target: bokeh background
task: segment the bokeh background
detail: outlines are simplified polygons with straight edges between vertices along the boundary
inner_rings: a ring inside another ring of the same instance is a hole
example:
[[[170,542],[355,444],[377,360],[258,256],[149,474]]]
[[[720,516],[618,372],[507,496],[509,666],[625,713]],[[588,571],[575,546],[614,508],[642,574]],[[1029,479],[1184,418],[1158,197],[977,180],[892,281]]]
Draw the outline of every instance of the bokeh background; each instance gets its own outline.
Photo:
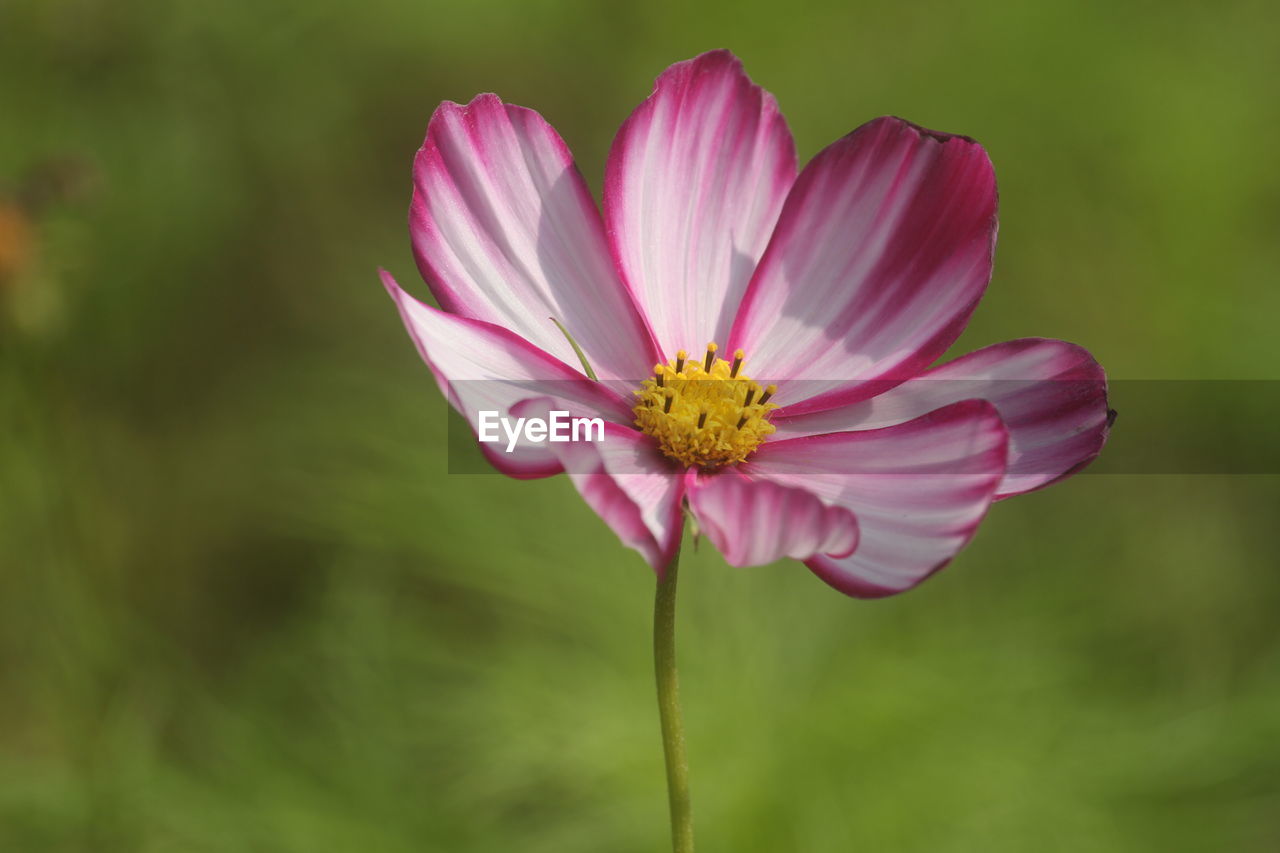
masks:
[[[1277,379],[1280,303],[1280,106],[1274,5],[1262,2],[1021,4],[1004,0],[785,4],[537,0],[206,3],[36,0],[0,4],[0,851],[21,852],[661,851],[668,837],[649,652],[653,576],[586,508],[563,478],[531,483],[446,473],[446,411],[374,274],[384,264],[420,294],[405,231],[410,162],[435,104],[489,90],[539,110],[562,131],[596,190],[612,133],[666,65],[715,46],[734,49],[787,113],[803,159],[872,116],[891,113],[984,142],[1001,178],[1002,224],[994,284],[956,351],[1030,334],[1086,344],[1117,379]],[[946,571],[909,595],[873,603],[844,599],[795,563],[739,572],[705,548],[684,562],[679,640],[700,849],[707,851],[1266,851],[1280,849],[1280,593],[1277,477],[1179,474],[1092,473],[995,508],[973,545]],[[1159,421],[1127,436],[1124,399],[1115,444],[1158,440]],[[1270,442],[1274,419],[1241,430]]]

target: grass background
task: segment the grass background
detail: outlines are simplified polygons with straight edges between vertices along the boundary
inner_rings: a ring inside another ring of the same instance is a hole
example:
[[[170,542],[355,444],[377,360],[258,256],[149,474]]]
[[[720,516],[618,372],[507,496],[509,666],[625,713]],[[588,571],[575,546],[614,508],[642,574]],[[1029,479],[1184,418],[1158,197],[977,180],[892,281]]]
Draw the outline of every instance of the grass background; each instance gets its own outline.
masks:
[[[1120,379],[1276,379],[1280,205],[1275,8],[1266,3],[769,3],[405,2],[153,3],[51,0],[0,5],[0,178],[8,213],[54,161],[56,199],[0,234],[0,592],[0,850],[24,852],[657,851],[666,843],[665,805],[648,646],[653,576],[583,505],[564,478],[532,483],[445,473],[446,411],[376,279],[378,264],[415,283],[405,226],[410,162],[435,103],[489,90],[539,110],[562,131],[597,190],[611,134],[667,64],[713,47],[729,46],[780,100],[804,158],[865,120],[887,112],[983,141],[1001,178],[1002,228],[994,284],[956,352],[1027,334],[1082,342]],[[683,570],[679,644],[701,851],[1262,851],[1280,848],[1280,635],[1276,477],[1090,475],[996,507],[973,545],[946,571],[912,594],[871,604],[842,598],[795,563],[738,572],[704,548]]]

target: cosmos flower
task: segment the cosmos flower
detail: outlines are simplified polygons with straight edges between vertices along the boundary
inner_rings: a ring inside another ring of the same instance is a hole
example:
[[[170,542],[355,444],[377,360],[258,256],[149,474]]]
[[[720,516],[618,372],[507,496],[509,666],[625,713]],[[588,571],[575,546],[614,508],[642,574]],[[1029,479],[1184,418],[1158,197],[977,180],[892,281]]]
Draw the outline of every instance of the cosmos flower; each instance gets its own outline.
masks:
[[[744,567],[795,557],[833,587],[853,596],[877,597],[909,589],[946,564],[971,538],[994,501],[1037,489],[1079,470],[1099,453],[1108,431],[1105,377],[1099,365],[1078,345],[1029,338],[998,344],[930,369],[964,329],[990,278],[997,227],[997,193],[991,162],[979,143],[889,117],[873,120],[825,148],[798,175],[793,140],[773,97],[752,83],[733,54],[717,50],[671,66],[620,129],[607,159],[602,217],[563,140],[539,114],[486,93],[464,106],[447,101],[436,110],[415,161],[410,227],[416,262],[441,309],[418,302],[382,273],[410,334],[446,397],[474,426],[481,409],[522,417],[557,409],[606,420],[605,441],[480,446],[491,462],[508,475],[527,479],[566,472],[586,502],[661,574],[680,544],[687,511],[729,562]]]

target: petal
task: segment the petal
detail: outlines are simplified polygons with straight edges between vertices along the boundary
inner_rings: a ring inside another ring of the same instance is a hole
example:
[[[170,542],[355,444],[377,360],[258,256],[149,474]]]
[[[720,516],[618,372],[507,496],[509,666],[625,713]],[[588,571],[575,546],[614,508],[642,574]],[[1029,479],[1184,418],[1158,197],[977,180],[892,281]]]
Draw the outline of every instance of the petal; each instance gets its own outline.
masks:
[[[750,475],[813,493],[829,505],[846,508],[857,518],[860,534],[857,550],[847,557],[815,556],[805,563],[826,582],[851,596],[878,597],[909,589],[945,565],[971,538],[989,506],[1006,469],[1007,433],[994,407],[984,401],[973,400],[957,403],[903,424],[876,430],[827,434],[765,443],[746,466]]]
[[[1104,371],[1084,348],[1058,340],[1028,338],[989,346],[928,371],[873,398],[847,406],[796,417],[774,417],[778,438],[852,430],[875,429],[901,423],[962,399],[984,399],[995,406],[1010,434],[1009,467],[995,497],[999,499],[1041,488],[1081,469],[1097,456],[1107,438],[1107,385]]]
[[[682,501],[685,491],[683,474],[659,453],[648,438],[636,430],[613,423],[605,423],[603,442],[582,441],[559,443],[550,446],[581,496],[627,546],[639,552],[661,577],[675,554],[683,531]],[[513,411],[519,416],[548,417],[553,402],[545,399],[522,402]]]
[[[939,357],[960,334],[989,280],[996,232],[996,187],[991,163],[980,145],[966,138],[927,131],[894,117],[872,121],[822,151],[806,166],[789,195],[770,244],[748,288],[727,349],[745,348],[750,375],[770,381],[809,379],[789,394],[784,387],[776,401],[794,413],[832,407],[868,397],[885,383],[909,378]]]
[[[650,333],[621,281],[608,251],[598,210],[565,144],[551,126],[535,111],[502,103],[495,95],[480,95],[465,107],[447,101],[436,110],[414,165],[414,194],[410,214],[410,228],[419,268],[443,309],[505,327],[575,368],[580,361],[551,317],[561,322],[578,341],[599,377],[632,379],[645,375],[656,359]]]
[[[833,553],[846,557],[858,544],[858,524],[853,514],[845,508],[825,505],[819,498],[802,489],[783,486],[764,480],[751,480],[733,470],[710,476],[690,475],[689,501],[700,526],[730,564],[741,567],[766,564],[785,557],[804,559],[820,554]]]
[[[610,151],[606,172],[604,211],[612,248],[630,288],[649,319],[665,359],[681,348],[699,352],[710,341],[725,342],[738,304],[771,233],[796,172],[794,142],[772,96],[751,82],[737,56],[719,49],[671,66],[657,79],[653,92],[622,125]]]
[[[403,291],[387,271],[380,271],[384,285],[397,305],[408,332],[450,404],[478,431],[479,412],[488,410],[507,417],[512,407],[521,400],[538,397],[553,397],[558,405],[579,415],[629,422],[633,415],[625,401],[601,383],[592,382],[508,330],[495,325],[452,315],[421,303]],[[515,477],[549,476],[562,470],[558,458],[545,446],[522,442],[509,454],[505,442],[479,444],[484,454],[501,471]]]

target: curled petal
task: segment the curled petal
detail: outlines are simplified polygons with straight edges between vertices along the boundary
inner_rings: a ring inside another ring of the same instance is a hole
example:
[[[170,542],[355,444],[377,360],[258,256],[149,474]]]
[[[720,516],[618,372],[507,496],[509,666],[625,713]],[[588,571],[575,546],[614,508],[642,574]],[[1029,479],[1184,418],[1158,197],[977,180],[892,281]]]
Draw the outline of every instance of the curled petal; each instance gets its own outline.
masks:
[[[997,500],[1041,488],[1081,469],[1097,456],[1107,438],[1107,385],[1104,371],[1084,348],[1062,341],[1030,338],[988,346],[926,372],[868,400],[821,412],[774,419],[778,438],[851,430],[875,429],[902,423],[928,412],[965,399],[985,399],[996,407],[1009,433],[1009,466],[996,494]]]
[[[972,538],[1006,472],[1007,432],[993,405],[972,399],[949,406],[902,424],[881,429],[810,436],[766,443],[744,467],[749,475],[812,493],[829,505],[847,509],[857,518],[860,534],[858,548],[843,559],[826,555],[813,556],[805,563],[826,582],[847,594],[862,597],[886,596],[911,588],[941,568]]]
[[[701,476],[691,472],[688,490],[690,505],[701,527],[731,565],[742,566],[762,565],[787,557],[803,560],[822,553],[845,557],[855,550],[858,540],[858,525],[853,513],[842,507],[825,505],[819,498],[802,489],[783,486],[766,480],[752,480],[731,470],[710,476]]]

